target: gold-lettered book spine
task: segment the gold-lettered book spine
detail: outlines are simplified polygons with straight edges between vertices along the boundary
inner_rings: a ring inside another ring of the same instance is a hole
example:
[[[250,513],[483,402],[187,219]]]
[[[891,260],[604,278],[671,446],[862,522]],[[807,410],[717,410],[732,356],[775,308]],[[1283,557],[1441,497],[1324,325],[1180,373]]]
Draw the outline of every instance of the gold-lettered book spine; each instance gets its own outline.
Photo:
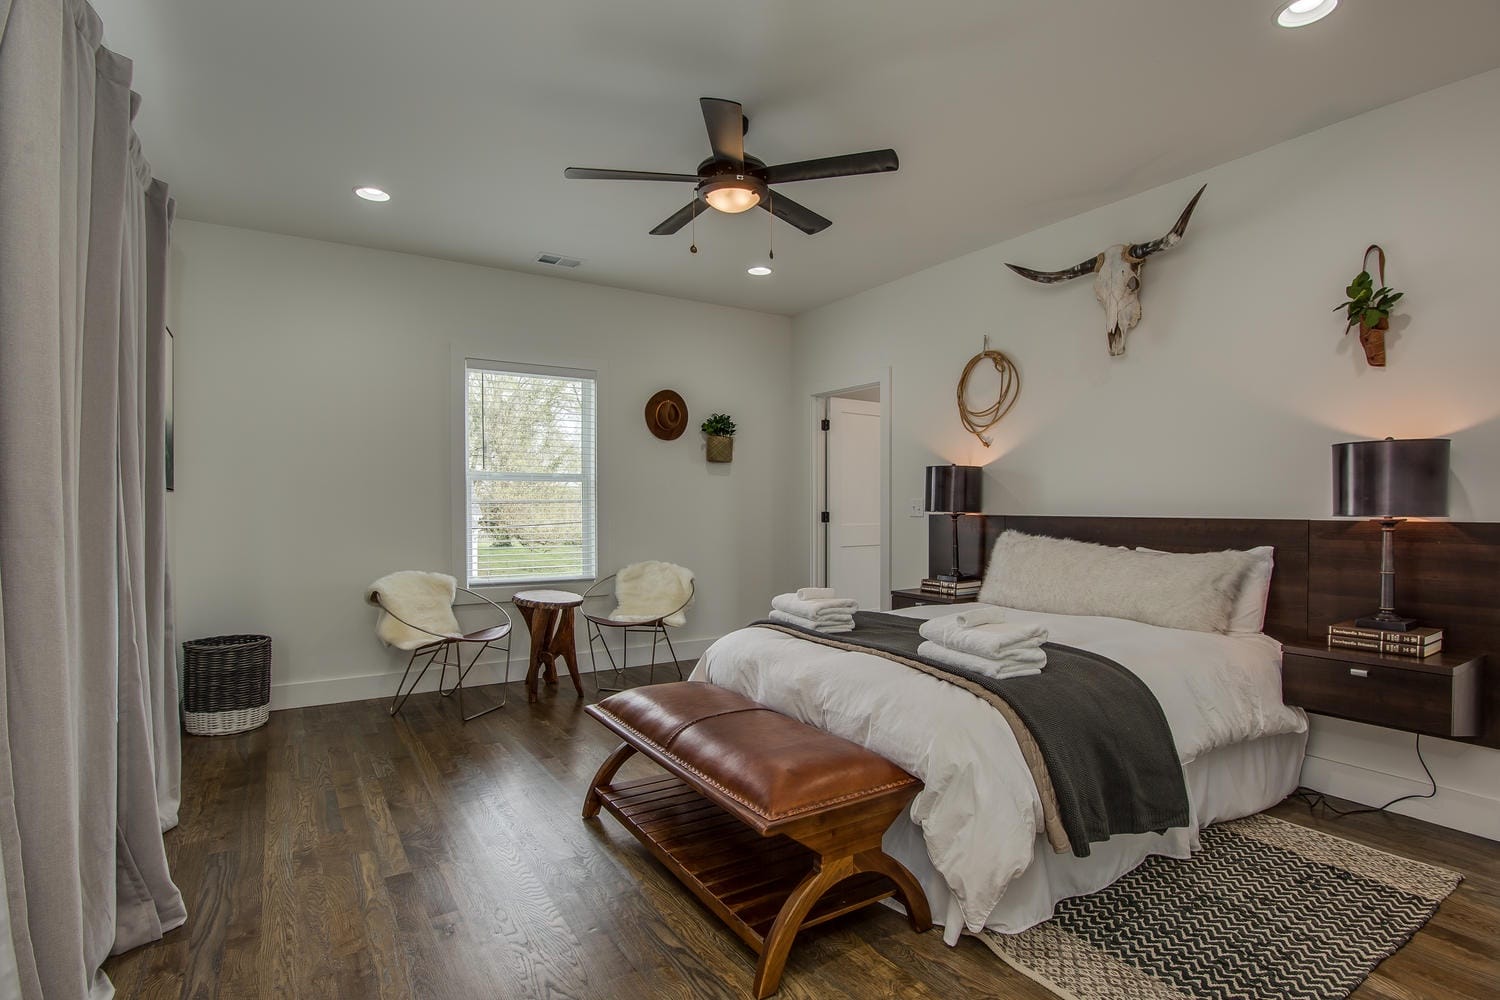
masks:
[[[1335,637],[1375,641],[1388,645],[1424,646],[1443,641],[1443,631],[1434,629],[1425,629],[1403,633],[1374,630],[1335,625],[1328,628],[1329,637]]]
[[[1377,640],[1362,639],[1337,636],[1329,636],[1328,643],[1330,648],[1354,649],[1386,655],[1391,655],[1417,659],[1421,659],[1441,651],[1442,645],[1441,641],[1423,646],[1414,646],[1403,644],[1383,644]]]

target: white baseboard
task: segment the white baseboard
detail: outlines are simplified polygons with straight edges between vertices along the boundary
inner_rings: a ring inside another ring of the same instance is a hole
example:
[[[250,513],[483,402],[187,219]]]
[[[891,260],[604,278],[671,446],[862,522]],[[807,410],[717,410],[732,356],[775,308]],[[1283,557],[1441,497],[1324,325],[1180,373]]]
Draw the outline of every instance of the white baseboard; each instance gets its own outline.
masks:
[[[391,670],[359,675],[272,684],[271,711],[380,698],[392,698],[405,669],[404,662]],[[477,664],[465,687],[499,683],[503,678],[504,660],[486,657]],[[685,662],[695,660],[714,642],[716,637],[681,639],[673,637],[673,645],[678,656]],[[526,669],[527,647],[518,641],[512,657],[510,675],[512,681],[524,679]],[[632,640],[629,661],[633,667],[649,662],[649,641],[639,646]],[[435,666],[428,671],[416,690],[420,692],[436,690],[441,671]],[[586,643],[577,653],[580,673],[590,673],[592,668]],[[658,647],[659,663],[666,660],[668,654],[664,644]],[[608,670],[608,665],[601,651],[599,655],[600,670]],[[617,657],[620,649],[612,645]]]
[[[1302,784],[1318,791],[1369,806],[1379,806],[1399,796],[1426,793],[1432,787],[1425,781],[1391,774],[1342,761],[1308,755],[1304,760],[1301,778]],[[1436,796],[1429,799],[1414,799],[1391,806],[1391,811],[1494,840],[1500,840],[1500,800],[1439,784]]]

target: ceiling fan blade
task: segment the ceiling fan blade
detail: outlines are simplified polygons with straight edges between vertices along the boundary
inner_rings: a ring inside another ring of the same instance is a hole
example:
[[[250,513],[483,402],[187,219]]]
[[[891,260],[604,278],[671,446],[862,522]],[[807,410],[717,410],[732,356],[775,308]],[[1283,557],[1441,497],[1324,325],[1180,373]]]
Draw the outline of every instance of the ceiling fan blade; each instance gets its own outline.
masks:
[[[805,233],[811,235],[822,231],[831,226],[832,222],[798,203],[773,191],[769,199],[760,200],[759,206]]]
[[[696,175],[596,168],[570,167],[565,169],[564,176],[569,179],[633,180],[652,181],[697,182],[700,178]]]
[[[744,119],[742,106],[737,102],[711,98],[701,98],[700,103],[710,142],[715,158],[744,164]]]
[[[766,168],[766,181],[771,184],[874,173],[895,171],[899,169],[899,161],[896,153],[892,148],[774,165]]]
[[[704,207],[699,201],[695,200],[673,214],[650,231],[652,235],[671,235],[677,233],[693,219],[694,215],[703,213]]]

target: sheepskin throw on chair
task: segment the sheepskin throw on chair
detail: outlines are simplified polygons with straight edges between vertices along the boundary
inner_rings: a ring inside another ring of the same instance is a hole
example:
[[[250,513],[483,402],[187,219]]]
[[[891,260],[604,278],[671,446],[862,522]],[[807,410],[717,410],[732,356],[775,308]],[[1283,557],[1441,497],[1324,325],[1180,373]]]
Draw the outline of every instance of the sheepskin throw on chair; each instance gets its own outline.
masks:
[[[645,561],[628,565],[618,572],[615,583],[615,592],[618,605],[609,618],[619,622],[649,622],[665,616],[664,625],[679,627],[686,623],[685,606],[690,606],[694,579],[693,573],[684,567],[662,561]]]
[[[377,636],[386,644],[404,650],[411,650],[443,638],[459,638],[462,634],[452,609],[457,587],[455,578],[447,574],[418,571],[398,571],[378,579],[367,587],[367,603],[384,609],[377,626]]]

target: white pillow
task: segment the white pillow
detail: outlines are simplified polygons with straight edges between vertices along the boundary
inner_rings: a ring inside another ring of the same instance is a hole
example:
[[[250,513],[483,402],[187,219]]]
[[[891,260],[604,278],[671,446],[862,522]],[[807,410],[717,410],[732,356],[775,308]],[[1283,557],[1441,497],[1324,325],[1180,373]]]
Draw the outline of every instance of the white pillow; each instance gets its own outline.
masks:
[[[1270,584],[1274,567],[1274,546],[1259,546],[1242,552],[1254,559],[1241,583],[1231,611],[1229,633],[1258,633],[1263,631],[1268,602]],[[1136,551],[1166,554],[1163,551],[1141,546]]]
[[[1232,626],[1234,605],[1255,557],[1234,551],[1189,554],[1159,553],[1004,531],[997,541],[978,598],[982,603],[1050,613],[1124,618],[1161,626],[1207,632],[1227,632]]]

